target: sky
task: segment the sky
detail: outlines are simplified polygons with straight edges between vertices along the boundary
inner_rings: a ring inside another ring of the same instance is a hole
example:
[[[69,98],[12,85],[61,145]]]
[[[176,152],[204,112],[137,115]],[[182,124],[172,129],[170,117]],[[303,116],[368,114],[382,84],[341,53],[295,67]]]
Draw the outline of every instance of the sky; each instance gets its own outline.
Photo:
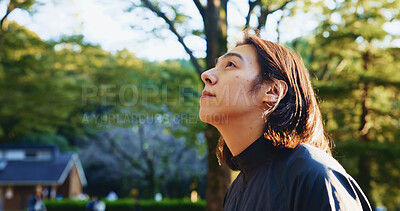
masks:
[[[158,27],[165,28],[165,22],[146,9],[138,9],[134,10],[130,13],[123,11],[131,6],[134,1],[78,0],[64,0],[60,1],[52,0],[41,0],[40,3],[33,6],[34,11],[31,15],[26,11],[17,9],[10,14],[8,19],[13,20],[35,32],[44,40],[57,39],[62,35],[83,34],[86,41],[95,44],[99,44],[105,50],[112,52],[126,48],[130,51],[135,53],[137,57],[152,60],[160,60],[181,58],[185,59],[189,58],[183,48],[172,33],[165,29],[156,31],[157,36],[153,35],[152,29]],[[240,35],[240,28],[245,22],[244,18],[248,9],[247,2],[239,0],[233,0],[228,7],[228,23],[230,27],[228,28],[229,42],[234,43],[236,38]],[[184,12],[193,16],[188,24],[192,27],[200,29],[202,25],[201,17],[192,1],[182,0],[176,0],[175,3],[183,4]],[[190,48],[193,49],[195,56],[200,57],[205,57],[206,42],[202,39],[194,36],[188,36],[184,40]],[[282,37],[281,40],[289,40],[305,34],[309,32],[315,27],[317,23],[311,21],[307,28],[296,28],[296,23],[286,22],[284,28],[291,30],[290,37]],[[264,35],[265,39],[276,41],[276,21],[282,13],[278,12],[269,17],[267,25],[272,30]],[[0,5],[0,16],[5,13],[8,1],[2,1]],[[303,14],[296,22],[306,21],[309,18]],[[141,18],[144,16],[149,18],[145,21]]]
[[[135,53],[137,57],[155,61],[180,58],[190,59],[183,48],[172,33],[166,28],[163,20],[157,17],[147,9],[139,8],[129,12],[125,11],[139,0],[121,0],[117,1],[97,0],[39,0],[40,4],[35,4],[33,8],[35,12],[30,14],[26,11],[17,9],[9,15],[9,20],[13,20],[35,32],[44,40],[57,39],[62,35],[83,34],[85,41],[99,45],[107,51],[114,52],[125,48]],[[280,24],[281,38],[283,42],[308,34],[319,24],[308,14],[303,13],[291,18],[284,19]],[[240,33],[240,29],[245,23],[245,16],[248,10],[247,1],[239,0],[231,0],[228,6],[228,41],[233,44]],[[192,1],[184,0],[175,0],[174,3],[183,4],[182,9],[186,14],[190,14],[192,18],[188,21],[188,27],[202,29],[201,17]],[[185,42],[194,52],[196,57],[205,57],[206,42],[202,39],[194,36],[185,37]],[[283,13],[279,11],[268,17],[267,28],[271,30],[260,35],[266,40],[276,41],[277,37],[276,28],[276,22]],[[4,15],[8,1],[0,1],[0,16]],[[165,28],[151,32],[155,28]],[[143,17],[148,18],[143,21]]]

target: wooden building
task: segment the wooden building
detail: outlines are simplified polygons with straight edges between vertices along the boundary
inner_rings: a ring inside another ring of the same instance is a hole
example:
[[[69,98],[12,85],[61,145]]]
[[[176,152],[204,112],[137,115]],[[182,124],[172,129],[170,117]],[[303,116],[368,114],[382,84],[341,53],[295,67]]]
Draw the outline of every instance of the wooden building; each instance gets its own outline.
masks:
[[[29,196],[34,193],[35,187],[39,185],[43,187],[43,192],[44,198],[53,198],[60,197],[67,198],[82,194],[82,189],[87,183],[83,169],[77,155],[73,153],[63,153],[59,152],[58,148],[54,146],[20,146],[0,145],[0,210],[8,211],[21,210],[26,210]]]

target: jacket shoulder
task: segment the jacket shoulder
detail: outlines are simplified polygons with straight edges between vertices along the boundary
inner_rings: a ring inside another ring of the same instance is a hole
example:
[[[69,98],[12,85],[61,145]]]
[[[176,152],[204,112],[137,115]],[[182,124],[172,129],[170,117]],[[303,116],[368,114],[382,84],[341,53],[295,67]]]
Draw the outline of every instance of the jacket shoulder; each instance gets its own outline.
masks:
[[[291,199],[293,208],[297,210],[371,210],[370,206],[367,199],[355,181],[335,159],[321,150],[308,144],[301,144],[296,147],[288,158],[287,163],[288,168],[287,177],[290,189],[294,198]]]
[[[307,173],[320,174],[321,176],[325,175],[326,176],[330,170],[334,170],[343,174],[347,174],[344,168],[331,156],[319,149],[311,145],[303,143],[296,147],[293,151],[288,158],[287,163],[289,169],[293,170],[298,173],[301,174]]]

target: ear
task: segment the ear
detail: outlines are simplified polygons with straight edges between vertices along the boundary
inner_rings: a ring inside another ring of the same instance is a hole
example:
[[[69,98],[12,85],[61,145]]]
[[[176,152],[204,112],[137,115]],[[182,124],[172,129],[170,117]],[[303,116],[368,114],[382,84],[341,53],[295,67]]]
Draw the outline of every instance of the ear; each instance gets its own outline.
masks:
[[[266,89],[264,89],[264,92],[262,100],[263,100],[263,103],[272,104],[270,103],[275,103],[281,100],[286,95],[288,88],[288,87],[285,81],[281,80],[274,80],[267,84],[266,85]]]

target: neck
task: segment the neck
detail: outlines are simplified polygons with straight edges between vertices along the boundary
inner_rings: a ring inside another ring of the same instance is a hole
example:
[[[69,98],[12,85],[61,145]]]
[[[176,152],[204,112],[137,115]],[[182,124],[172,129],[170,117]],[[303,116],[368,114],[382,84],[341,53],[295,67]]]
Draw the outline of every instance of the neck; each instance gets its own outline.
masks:
[[[235,156],[239,154],[243,151],[255,141],[263,134],[265,124],[263,119],[258,115],[254,115],[252,116],[248,115],[244,116],[232,118],[230,118],[228,123],[220,125],[214,125],[219,131],[223,137],[227,145],[233,156]]]

